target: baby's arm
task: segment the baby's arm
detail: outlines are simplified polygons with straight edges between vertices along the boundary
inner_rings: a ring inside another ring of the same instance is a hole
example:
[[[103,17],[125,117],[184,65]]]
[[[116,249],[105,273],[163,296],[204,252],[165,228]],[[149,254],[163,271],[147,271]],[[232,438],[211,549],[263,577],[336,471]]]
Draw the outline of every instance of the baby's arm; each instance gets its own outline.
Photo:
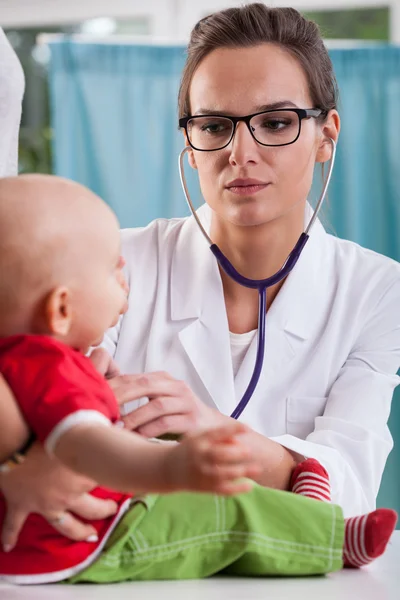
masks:
[[[1,374],[0,377],[0,465],[25,445],[29,436],[29,430],[27,426],[11,391]]]
[[[239,438],[247,429],[244,425],[232,420],[232,422],[213,430],[189,436],[180,444],[153,444],[137,434],[112,426],[109,427],[95,424],[81,424],[74,426],[61,435],[52,449],[57,458],[72,469],[95,480],[102,485],[122,492],[138,494],[155,492],[164,493],[182,490],[190,490],[230,494],[246,491],[251,487],[251,483],[242,479],[255,477],[260,472],[248,449]]]

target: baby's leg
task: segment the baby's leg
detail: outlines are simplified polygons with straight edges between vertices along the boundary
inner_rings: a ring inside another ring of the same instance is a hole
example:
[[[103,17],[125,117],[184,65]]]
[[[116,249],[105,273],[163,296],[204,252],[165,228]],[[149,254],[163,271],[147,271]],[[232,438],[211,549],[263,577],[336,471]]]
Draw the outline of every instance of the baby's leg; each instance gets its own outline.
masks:
[[[340,569],[343,565],[344,521],[340,507],[328,503],[318,502],[290,493],[261,487],[255,484],[251,492],[229,497],[216,496],[209,494],[182,493],[146,498],[150,503],[148,510],[142,504],[132,508],[115,530],[102,554],[94,564],[74,578],[71,582],[109,582],[138,580],[205,578],[220,572],[237,576],[300,575],[322,574]]]
[[[344,565],[351,567],[360,567],[368,564],[378,557],[383,554],[396,524],[397,518],[395,511],[387,509],[380,509],[365,515],[350,518],[345,520],[345,534],[343,554]],[[329,479],[328,474],[322,465],[315,459],[306,459],[295,468],[291,480],[291,492],[326,502],[330,502],[331,498]]]
[[[326,502],[331,502],[331,491],[328,473],[322,465],[317,460],[310,458],[298,464],[293,473],[291,479],[291,492]]]
[[[349,518],[345,520],[345,534],[343,558],[345,567],[360,567],[369,564],[376,558],[383,554],[389,541],[397,522],[397,515],[395,511],[390,509],[381,508],[365,515]]]

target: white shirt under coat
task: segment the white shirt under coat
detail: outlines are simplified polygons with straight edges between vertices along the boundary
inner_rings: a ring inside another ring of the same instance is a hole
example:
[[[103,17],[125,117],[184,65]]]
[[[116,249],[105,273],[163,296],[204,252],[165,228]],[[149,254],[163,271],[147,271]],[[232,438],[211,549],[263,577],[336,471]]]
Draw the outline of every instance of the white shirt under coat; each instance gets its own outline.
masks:
[[[346,517],[373,510],[387,456],[394,445],[387,426],[393,391],[400,380],[396,373],[400,365],[400,264],[348,241],[328,235],[318,220],[298,262],[267,313],[265,360],[259,382],[253,396],[240,419],[255,430],[299,454],[318,459],[329,472],[332,488],[332,500],[343,507]],[[207,405],[218,408],[224,414],[230,415],[246,389],[255,364],[257,335],[252,341],[235,378],[233,372],[228,324],[221,280],[217,263],[194,221],[191,217],[171,220],[159,219],[142,228],[123,230],[122,236],[127,278],[130,286],[129,311],[106,337],[104,345],[115,358],[123,373],[136,373],[162,370],[186,382]],[[205,205],[198,211],[205,228],[209,229],[210,209]]]

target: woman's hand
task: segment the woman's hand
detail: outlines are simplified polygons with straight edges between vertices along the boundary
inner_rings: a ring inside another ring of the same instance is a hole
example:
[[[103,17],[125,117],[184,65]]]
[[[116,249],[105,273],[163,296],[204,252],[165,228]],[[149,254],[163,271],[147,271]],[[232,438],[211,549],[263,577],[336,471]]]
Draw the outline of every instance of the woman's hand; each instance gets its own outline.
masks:
[[[95,368],[103,377],[107,379],[111,379],[120,375],[120,371],[118,367],[112,358],[105,349],[101,347],[98,347],[94,349],[89,357]]]
[[[184,382],[176,380],[162,371],[138,375],[123,375],[112,378],[108,381],[120,405],[146,396],[151,401],[123,418],[125,427],[149,438],[171,433],[178,434],[186,434],[194,431],[213,428],[226,422],[229,417],[224,416],[217,410],[206,406],[190,389]]]
[[[126,427],[148,438],[161,436],[170,433],[187,435],[199,431],[222,427],[236,421],[216,410],[206,406],[197,397],[184,382],[176,380],[165,372],[155,372],[142,375],[130,375],[118,376],[109,380],[109,384],[112,388],[120,405],[146,396],[150,399],[149,403],[135,410],[123,418]],[[257,458],[261,468],[256,478],[258,484],[284,490],[289,490],[292,471],[303,458],[288,450],[276,442],[248,428],[241,436],[241,441],[249,450],[253,458]]]
[[[173,379],[169,374],[162,372],[156,372],[140,375],[120,375],[110,378],[108,382],[112,389],[120,405],[147,396],[151,401],[122,418],[126,428],[134,431],[148,438],[161,436],[170,433],[187,435],[196,431],[216,428],[232,422],[231,418],[202,403],[184,382]],[[252,430],[248,429],[240,438],[262,467],[256,478],[257,483],[263,486],[286,490],[290,488],[290,478],[293,470],[304,458],[288,450],[276,442]]]
[[[2,531],[1,540],[4,550],[9,551],[15,546],[20,532],[29,514],[34,512],[40,514],[58,531],[63,535],[74,540],[96,541],[96,530],[91,526],[83,523],[68,511],[72,511],[75,515],[88,519],[101,519],[115,514],[117,508],[116,503],[110,500],[100,500],[87,493],[96,486],[94,482],[84,477],[77,475],[65,467],[57,460],[49,457],[37,442],[27,454],[25,462],[8,473],[0,474],[0,489],[5,498],[7,506],[7,512]]]

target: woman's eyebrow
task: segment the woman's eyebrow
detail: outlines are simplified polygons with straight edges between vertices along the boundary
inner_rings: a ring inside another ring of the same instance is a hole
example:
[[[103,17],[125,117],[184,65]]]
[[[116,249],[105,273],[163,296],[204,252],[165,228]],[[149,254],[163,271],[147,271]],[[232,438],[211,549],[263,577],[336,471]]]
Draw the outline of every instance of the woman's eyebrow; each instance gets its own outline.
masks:
[[[299,108],[296,104],[289,100],[283,100],[255,107],[251,114],[265,111],[269,110],[273,110],[283,108]],[[233,116],[232,114],[227,112],[216,109],[204,108],[199,108],[192,116],[201,115],[214,115],[229,116]]]

